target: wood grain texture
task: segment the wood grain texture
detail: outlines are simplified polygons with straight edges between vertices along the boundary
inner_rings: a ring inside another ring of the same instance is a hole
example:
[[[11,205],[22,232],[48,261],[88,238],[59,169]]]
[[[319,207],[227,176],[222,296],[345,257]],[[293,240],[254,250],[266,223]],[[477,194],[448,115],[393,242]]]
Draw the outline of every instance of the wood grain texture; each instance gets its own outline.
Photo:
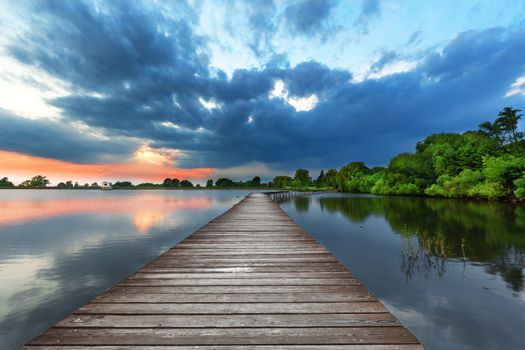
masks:
[[[26,344],[25,350],[84,350],[91,349],[106,350],[129,349],[141,350],[232,349],[284,350],[313,349],[423,350],[420,343],[378,300],[374,298],[334,256],[296,224],[266,194],[252,194],[138,271],[97,297],[89,303],[73,311],[69,316]]]

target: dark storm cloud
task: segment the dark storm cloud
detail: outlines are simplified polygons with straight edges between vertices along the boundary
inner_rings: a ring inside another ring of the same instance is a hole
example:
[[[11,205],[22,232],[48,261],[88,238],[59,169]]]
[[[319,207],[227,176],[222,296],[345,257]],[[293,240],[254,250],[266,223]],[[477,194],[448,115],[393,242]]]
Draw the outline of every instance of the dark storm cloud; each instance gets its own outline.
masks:
[[[368,33],[369,22],[373,19],[379,16],[381,12],[380,5],[380,0],[363,0],[361,9],[359,14],[355,22],[355,26],[361,33],[366,34]]]
[[[330,69],[327,66],[311,61],[309,62],[304,62],[299,64],[292,69],[287,69],[284,80],[291,95],[301,96],[305,96],[316,93],[324,93],[338,89],[342,85],[350,81],[351,77],[350,73],[344,70]]]
[[[510,85],[525,72],[525,31],[521,29],[496,29],[461,33],[439,53],[427,53],[416,68],[408,72],[358,83],[351,81],[351,73],[330,68],[316,62],[304,62],[290,68],[283,57],[261,69],[236,70],[229,79],[222,71],[210,73],[205,39],[195,35],[191,24],[197,20],[190,13],[178,19],[127,3],[124,9],[114,2],[98,13],[91,5],[81,2],[48,2],[39,3],[38,16],[43,20],[22,40],[11,47],[11,55],[28,64],[36,66],[71,84],[71,94],[49,101],[61,110],[63,118],[102,128],[113,137],[125,135],[149,141],[153,147],[169,147],[183,151],[177,165],[188,167],[204,166],[225,167],[240,165],[255,161],[277,168],[292,169],[298,166],[315,167],[335,167],[353,160],[363,160],[372,164],[384,164],[396,153],[411,150],[415,142],[428,134],[443,131],[459,131],[475,128],[481,121],[492,119],[507,102],[523,108],[523,96],[518,95],[509,100],[502,99]],[[71,160],[81,155],[89,161],[105,150],[100,148],[75,153],[75,147],[41,147],[44,140],[22,147],[17,140],[32,143],[21,130],[31,130],[30,124],[21,127],[10,123],[0,132],[11,134],[0,147],[21,150]],[[313,110],[298,112],[281,97],[269,97],[277,80],[283,80],[289,96],[306,97],[315,94],[320,101]],[[33,134],[52,135],[53,140],[76,140],[78,136],[67,136],[46,125],[35,123]],[[375,64],[377,69],[394,62],[402,54],[392,51]],[[293,24],[306,31],[319,24]],[[366,11],[368,17],[378,13],[372,5]],[[118,144],[107,153],[119,153]],[[212,108],[206,108],[200,101],[207,101]],[[326,12],[312,9],[318,16]],[[302,1],[293,6],[308,4]]]
[[[285,11],[285,16],[287,23],[294,34],[305,35],[312,35],[324,30],[327,20],[330,16],[332,9],[336,6],[336,1],[332,0],[300,0],[288,5]]]
[[[90,136],[76,129],[59,122],[44,120],[33,120],[17,117],[6,111],[0,109],[0,150],[5,150],[39,156],[75,162],[93,162],[117,160],[125,159],[133,153],[138,146],[137,142],[115,138],[106,140]]]

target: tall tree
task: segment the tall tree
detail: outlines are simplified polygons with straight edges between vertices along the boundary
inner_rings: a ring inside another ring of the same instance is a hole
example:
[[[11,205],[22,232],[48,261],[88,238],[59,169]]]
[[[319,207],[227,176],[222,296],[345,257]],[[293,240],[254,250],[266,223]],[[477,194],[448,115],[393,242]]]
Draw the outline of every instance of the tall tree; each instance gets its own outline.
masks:
[[[292,186],[293,180],[291,177],[287,176],[277,176],[273,178],[273,183],[276,188],[283,188]]]
[[[320,173],[315,182],[317,186],[323,186],[324,184],[324,180],[325,176],[324,174],[324,170],[322,169]]]
[[[298,169],[297,169],[295,173],[294,180],[295,181],[299,182],[302,187],[308,186],[311,184],[312,180],[309,174],[309,171],[305,169],[300,168]]]
[[[10,181],[9,180],[7,177],[4,177],[0,179],[0,187],[14,187],[13,183]]]
[[[487,121],[479,125],[480,130],[496,140],[503,147],[507,145],[517,143],[523,139],[525,135],[525,133],[518,131],[518,124],[523,115],[518,113],[522,110],[510,107],[506,107],[498,114],[498,118],[492,123]]]
[[[38,176],[35,176],[29,180],[24,181],[21,185],[21,186],[25,187],[29,187],[42,188],[47,186],[50,182],[47,178],[46,176],[36,175]]]
[[[210,188],[213,187],[213,181],[214,180],[211,179],[207,180],[206,185],[206,187]]]
[[[257,187],[261,185],[261,178],[259,176],[255,176],[251,181],[253,186]]]
[[[180,186],[184,188],[193,188],[194,186],[190,181],[185,179],[180,182]]]

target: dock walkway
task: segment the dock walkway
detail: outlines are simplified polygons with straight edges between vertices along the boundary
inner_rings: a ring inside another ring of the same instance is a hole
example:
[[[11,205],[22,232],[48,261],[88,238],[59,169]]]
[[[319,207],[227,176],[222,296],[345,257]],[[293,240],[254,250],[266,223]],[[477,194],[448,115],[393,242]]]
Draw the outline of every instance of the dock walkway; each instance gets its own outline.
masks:
[[[261,349],[371,349],[375,350],[396,349],[419,350],[423,348],[412,334],[339,263],[336,258],[293,221],[267,194],[253,193],[147,265],[29,342],[23,349],[32,350],[97,349],[102,350],[129,349]]]

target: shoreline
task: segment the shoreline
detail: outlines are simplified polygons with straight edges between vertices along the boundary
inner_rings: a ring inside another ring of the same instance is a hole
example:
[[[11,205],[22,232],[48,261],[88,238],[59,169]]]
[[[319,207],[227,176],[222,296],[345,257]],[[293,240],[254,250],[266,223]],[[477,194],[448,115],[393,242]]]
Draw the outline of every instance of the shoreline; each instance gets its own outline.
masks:
[[[314,190],[319,191],[333,191],[336,189],[291,189],[260,187],[236,187],[214,188],[203,187],[195,188],[189,188],[149,187],[129,187],[113,188],[109,190],[100,188],[69,188],[47,187],[41,188],[35,187],[31,188],[25,187],[0,187],[0,190],[41,190],[90,191],[119,191],[123,190],[138,191],[146,190],[147,191],[161,191],[165,190],[174,191],[200,191],[204,190],[223,191],[233,190],[272,191],[310,191]],[[524,205],[525,201],[522,201],[511,198],[491,199],[487,198],[465,197],[455,197],[433,196],[422,194],[378,194],[358,192],[350,192],[334,191],[340,193],[360,195],[380,196],[391,197],[415,197],[433,199],[442,199],[466,201],[479,202],[510,203],[518,205]]]

